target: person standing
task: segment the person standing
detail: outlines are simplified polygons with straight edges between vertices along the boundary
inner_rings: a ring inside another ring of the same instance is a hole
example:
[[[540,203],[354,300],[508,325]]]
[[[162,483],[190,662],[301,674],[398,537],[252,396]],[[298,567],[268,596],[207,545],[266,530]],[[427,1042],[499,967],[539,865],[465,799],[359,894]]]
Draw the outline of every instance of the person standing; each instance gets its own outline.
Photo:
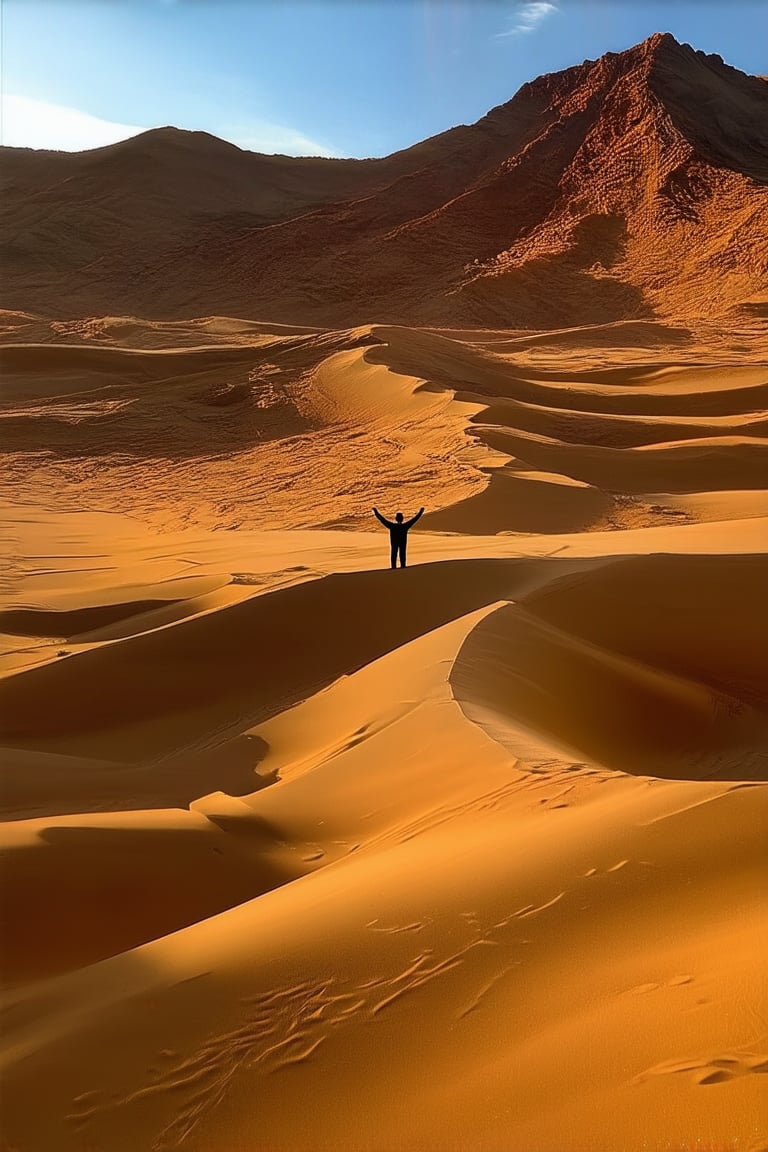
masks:
[[[388,520],[374,507],[373,512],[382,525],[388,529],[390,534],[391,556],[391,569],[396,568],[398,557],[400,561],[400,568],[406,568],[407,537],[409,529],[420,519],[424,512],[423,506],[412,519],[405,521],[402,512],[396,512],[395,521]]]

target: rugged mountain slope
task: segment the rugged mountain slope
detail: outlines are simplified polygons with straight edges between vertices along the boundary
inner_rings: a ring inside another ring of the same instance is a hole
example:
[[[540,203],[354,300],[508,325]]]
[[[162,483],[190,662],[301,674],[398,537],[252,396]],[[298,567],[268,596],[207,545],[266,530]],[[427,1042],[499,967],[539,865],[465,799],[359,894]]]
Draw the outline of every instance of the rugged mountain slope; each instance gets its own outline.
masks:
[[[268,157],[246,153],[204,134],[162,129],[105,149],[76,155],[4,149],[2,250],[8,307],[71,314],[132,314],[164,318],[213,312],[292,323],[344,325],[374,321],[555,326],[659,315],[719,315],[755,297],[768,284],[768,85],[662,34],[620,54],[611,54],[524,85],[513,99],[470,127],[460,127],[382,160],[349,161]]]

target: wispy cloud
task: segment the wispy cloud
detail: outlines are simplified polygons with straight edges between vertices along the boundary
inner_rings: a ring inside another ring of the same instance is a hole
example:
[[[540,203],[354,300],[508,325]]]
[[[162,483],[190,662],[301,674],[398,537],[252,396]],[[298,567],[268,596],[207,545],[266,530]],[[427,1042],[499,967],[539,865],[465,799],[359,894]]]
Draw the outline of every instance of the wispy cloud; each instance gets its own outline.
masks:
[[[15,147],[69,151],[82,151],[101,147],[131,138],[153,126],[139,126],[110,121],[63,105],[16,95],[2,95],[3,125],[2,144]],[[215,130],[215,134],[246,150],[293,155],[330,157],[337,155],[333,149],[295,129],[270,122],[260,121],[246,125],[233,126],[229,129]]]
[[[145,130],[143,127],[112,122],[72,108],[26,97],[3,94],[2,99],[3,123],[2,143],[8,146],[69,151],[78,151],[101,147],[136,135]]]
[[[245,150],[274,154],[302,156],[337,157],[339,154],[326,144],[312,139],[300,131],[292,128],[272,123],[259,121],[245,126],[239,126],[218,134]]]
[[[512,23],[509,28],[496,34],[496,38],[504,38],[515,37],[531,33],[546,19],[558,11],[558,6],[550,0],[530,0],[528,2],[518,5],[512,17]]]

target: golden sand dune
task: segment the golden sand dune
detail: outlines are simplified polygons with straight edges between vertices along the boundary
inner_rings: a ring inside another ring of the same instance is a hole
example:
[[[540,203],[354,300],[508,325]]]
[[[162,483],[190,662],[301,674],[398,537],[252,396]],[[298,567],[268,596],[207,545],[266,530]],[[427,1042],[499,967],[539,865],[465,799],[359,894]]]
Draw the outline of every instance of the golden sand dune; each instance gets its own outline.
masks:
[[[354,161],[255,156],[208,135],[165,128],[82,155],[2,148],[0,218],[7,310],[0,312],[3,538],[0,595],[2,1152],[667,1152],[766,1151],[765,849],[768,826],[768,268],[765,262],[767,85],[665,35],[539,79],[483,118],[383,159]],[[411,531],[408,569],[389,571],[389,543],[371,508],[426,514]]]
[[[4,346],[8,573],[0,598],[3,769],[3,1096],[5,1141],[16,1151],[311,1152],[373,1148],[608,1152],[690,1147],[693,1140],[758,1149],[765,1137],[764,874],[768,760],[768,458],[768,376],[758,327],[749,330],[749,355],[737,357],[695,325],[617,324],[530,334],[375,326],[342,330],[288,330],[215,316],[175,323],[111,318],[58,328],[33,313],[9,315]],[[411,535],[409,569],[388,571],[388,542],[369,512],[428,509]]]
[[[595,571],[562,578],[522,602],[497,611],[472,633],[457,660],[452,678],[457,697],[469,706],[469,714],[517,754],[516,727],[535,734],[546,751],[549,747],[603,765],[646,776],[703,779],[768,779],[768,684],[765,661],[752,650],[750,621],[763,614],[765,567],[763,557],[649,557],[618,560]]]

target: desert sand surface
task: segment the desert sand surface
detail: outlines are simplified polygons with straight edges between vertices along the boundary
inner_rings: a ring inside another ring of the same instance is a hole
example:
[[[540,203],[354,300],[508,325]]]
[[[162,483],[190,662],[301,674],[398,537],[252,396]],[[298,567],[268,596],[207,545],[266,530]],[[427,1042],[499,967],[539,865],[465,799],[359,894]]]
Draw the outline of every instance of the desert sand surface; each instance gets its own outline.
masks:
[[[14,223],[0,331],[3,568],[0,583],[0,860],[2,864],[2,1152],[762,1152],[768,1149],[766,859],[768,804],[768,289],[764,150],[755,132],[768,85],[660,35],[632,50],[537,80],[483,120],[376,162],[255,157],[207,136],[165,130],[79,156],[6,150],[4,210]],[[394,571],[373,510],[426,513],[410,534],[408,568]]]
[[[26,1150],[484,1149],[596,1151],[766,1146],[765,835],[768,828],[768,557],[768,369],[758,321],[747,335],[751,354],[734,357],[691,329],[642,322],[527,334],[390,327],[297,331],[210,317],[172,325],[135,319],[92,321],[98,345],[30,315],[5,317],[6,516],[9,574],[2,592],[4,955],[4,1129],[7,1148]],[[389,571],[387,537],[370,515],[371,506],[429,509],[411,535],[408,569]]]

